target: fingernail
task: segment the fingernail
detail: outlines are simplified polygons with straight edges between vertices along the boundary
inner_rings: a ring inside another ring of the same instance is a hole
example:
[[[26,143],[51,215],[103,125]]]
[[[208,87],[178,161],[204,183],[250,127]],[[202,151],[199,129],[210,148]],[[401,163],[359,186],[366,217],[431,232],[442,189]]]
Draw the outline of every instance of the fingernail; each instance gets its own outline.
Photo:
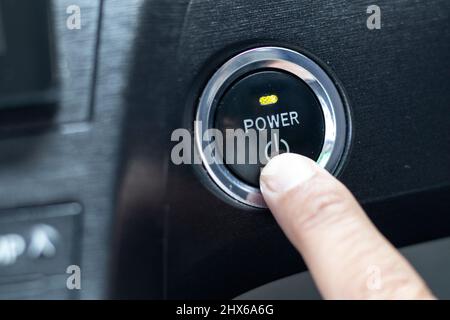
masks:
[[[268,192],[277,193],[283,193],[291,189],[304,183],[313,177],[315,173],[314,163],[309,159],[299,155],[290,153],[286,153],[275,157],[265,166],[261,173],[260,182],[261,190],[263,194]]]

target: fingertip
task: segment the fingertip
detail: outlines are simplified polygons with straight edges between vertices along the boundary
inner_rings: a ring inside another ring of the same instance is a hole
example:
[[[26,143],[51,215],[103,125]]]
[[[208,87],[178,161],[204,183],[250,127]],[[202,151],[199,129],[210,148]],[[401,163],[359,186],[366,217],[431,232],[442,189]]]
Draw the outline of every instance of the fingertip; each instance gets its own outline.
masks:
[[[320,291],[325,298],[334,299],[349,298],[366,299],[433,298],[431,293],[415,271],[407,262],[388,242],[370,221],[356,200],[348,189],[324,169],[308,158],[295,154],[286,153],[274,157],[262,171],[260,179],[261,191],[268,206],[287,237],[302,255]],[[374,265],[374,260],[383,273],[382,287],[374,292],[367,284],[367,267]]]
[[[284,153],[273,157],[261,172],[260,181],[261,191],[265,197],[284,193],[304,183],[313,177],[317,171],[316,165],[314,161],[306,157],[297,154],[289,153]]]

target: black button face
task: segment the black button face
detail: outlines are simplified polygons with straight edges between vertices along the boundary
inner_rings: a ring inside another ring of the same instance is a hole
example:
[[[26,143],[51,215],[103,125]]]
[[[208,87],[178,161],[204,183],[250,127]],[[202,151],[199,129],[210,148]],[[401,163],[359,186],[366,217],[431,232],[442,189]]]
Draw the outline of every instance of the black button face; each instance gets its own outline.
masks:
[[[265,148],[268,154],[287,152],[287,151],[302,154],[314,160],[318,159],[323,147],[325,126],[322,110],[318,100],[308,85],[296,76],[283,71],[265,70],[247,75],[233,83],[219,100],[215,118],[215,127],[221,131],[226,138],[226,129],[241,129],[248,133],[252,128],[256,132],[267,130],[269,145]],[[263,165],[260,157],[267,153],[257,152],[257,164],[250,160],[250,152],[256,150],[247,144],[244,164],[237,164],[237,144],[234,148],[234,162],[224,161],[228,167],[238,178],[251,185],[258,187],[260,171]],[[271,129],[279,129],[278,142],[271,144]],[[224,159],[228,158],[225,153]]]

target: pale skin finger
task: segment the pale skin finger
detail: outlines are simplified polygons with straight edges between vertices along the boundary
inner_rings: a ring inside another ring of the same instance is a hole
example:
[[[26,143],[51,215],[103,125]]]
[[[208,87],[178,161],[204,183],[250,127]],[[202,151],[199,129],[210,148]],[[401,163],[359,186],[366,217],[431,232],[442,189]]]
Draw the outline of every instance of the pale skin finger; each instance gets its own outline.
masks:
[[[314,161],[296,154],[283,154],[272,159],[262,172],[260,181],[263,195],[267,204],[286,235],[302,255],[323,297],[327,299],[432,299],[433,295],[415,270],[383,236],[375,227],[347,188],[325,170],[319,167]]]

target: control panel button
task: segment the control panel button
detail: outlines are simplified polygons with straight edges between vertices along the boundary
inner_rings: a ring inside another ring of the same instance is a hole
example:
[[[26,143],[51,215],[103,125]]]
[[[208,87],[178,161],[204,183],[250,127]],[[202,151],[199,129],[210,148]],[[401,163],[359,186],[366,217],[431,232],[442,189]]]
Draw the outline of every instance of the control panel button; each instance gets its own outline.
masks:
[[[307,84],[297,77],[286,72],[274,70],[266,70],[252,73],[235,82],[225,93],[218,104],[215,119],[215,126],[226,136],[226,129],[241,129],[247,134],[252,130],[258,146],[265,149],[263,153],[257,148],[251,148],[250,143],[246,143],[245,156],[245,163],[239,163],[237,152],[233,152],[234,160],[223,154],[224,159],[233,160],[224,162],[237,177],[254,186],[258,187],[261,168],[270,159],[270,155],[286,152],[292,152],[302,154],[314,160],[318,159],[323,146],[325,126],[323,113],[319,101]],[[258,134],[261,131],[267,131],[268,141],[260,141]],[[229,149],[224,147],[224,153]],[[258,159],[252,163],[251,159]]]
[[[33,276],[35,280],[50,275],[65,274],[67,266],[78,263],[74,237],[81,212],[81,206],[76,203],[63,204],[5,210],[0,210],[0,287],[13,279],[24,281]]]
[[[195,144],[203,164],[201,172],[206,172],[218,188],[210,188],[216,192],[220,192],[219,197],[226,194],[234,200],[247,205],[260,208],[267,207],[259,188],[259,178],[261,169],[274,155],[285,152],[292,152],[304,155],[314,160],[322,167],[334,174],[338,171],[349,146],[351,122],[350,114],[335,85],[337,79],[331,79],[330,75],[314,60],[296,51],[287,48],[267,46],[248,50],[238,54],[219,67],[207,83],[200,97],[194,123]]]

